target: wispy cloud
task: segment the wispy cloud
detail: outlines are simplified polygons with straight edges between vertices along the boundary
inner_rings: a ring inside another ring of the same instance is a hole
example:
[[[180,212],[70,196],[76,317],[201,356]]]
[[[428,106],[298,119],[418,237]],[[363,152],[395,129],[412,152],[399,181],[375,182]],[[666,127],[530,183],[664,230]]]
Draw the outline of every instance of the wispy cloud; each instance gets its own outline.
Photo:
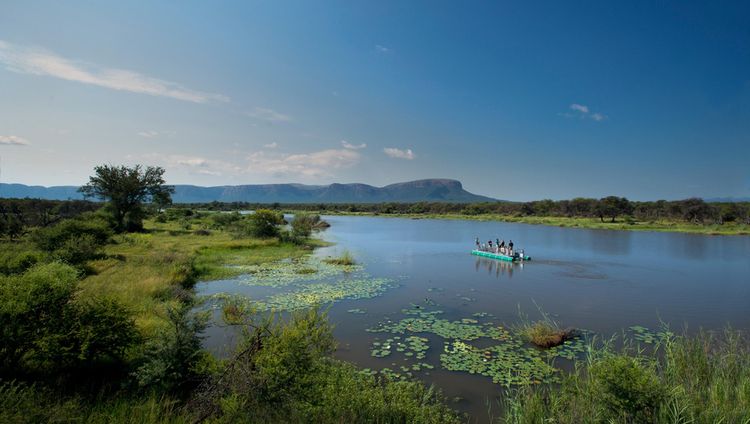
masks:
[[[271,149],[275,149],[279,147],[279,145],[277,142],[273,142],[271,143],[270,143],[263,145],[264,148]]]
[[[146,131],[142,131],[137,133],[137,135],[138,135],[145,138],[155,138],[161,136],[167,136],[171,137],[175,135],[176,135],[176,131],[161,131],[150,130]]]
[[[21,137],[13,135],[0,135],[0,145],[9,145],[26,146],[30,145],[29,141]]]
[[[180,169],[189,173],[193,174],[213,176],[220,176],[225,173],[236,174],[241,174],[244,170],[242,167],[222,160],[196,156],[175,155],[156,153],[151,153],[134,157],[130,157],[130,159],[135,159],[139,161],[145,161],[162,166],[168,169]]]
[[[388,53],[392,50],[391,49],[382,45],[379,44],[375,46],[376,51],[380,52],[381,53]]]
[[[283,114],[272,109],[259,107],[252,108],[252,110],[245,112],[246,115],[253,118],[267,121],[272,122],[286,122],[291,121],[291,117],[287,115]]]
[[[392,158],[402,159],[409,160],[413,160],[415,157],[415,155],[411,149],[407,149],[403,150],[398,148],[384,148],[383,150],[385,154]]]
[[[248,172],[268,174],[279,176],[329,177],[333,176],[332,171],[351,167],[359,163],[361,156],[358,152],[348,149],[329,149],[315,152],[299,154],[271,154],[263,151],[254,153],[248,156]]]
[[[357,145],[352,144],[345,140],[341,140],[341,144],[345,149],[356,150],[363,149],[367,147],[367,143],[364,143]]]
[[[579,103],[574,103],[569,105],[569,111],[561,113],[559,115],[567,118],[590,119],[598,122],[605,120],[609,118],[604,114],[599,112],[592,112],[590,108],[586,105],[578,104]]]
[[[171,98],[179,100],[197,103],[218,102],[228,102],[229,98],[224,95],[193,90],[176,83],[147,76],[137,72],[129,70],[103,67],[95,64],[66,58],[49,51],[42,49],[19,46],[0,40],[0,61],[8,70],[19,73],[46,76],[123,91]]]
[[[589,108],[585,105],[581,105],[575,103],[570,105],[570,109],[576,111],[586,114],[589,112]]]

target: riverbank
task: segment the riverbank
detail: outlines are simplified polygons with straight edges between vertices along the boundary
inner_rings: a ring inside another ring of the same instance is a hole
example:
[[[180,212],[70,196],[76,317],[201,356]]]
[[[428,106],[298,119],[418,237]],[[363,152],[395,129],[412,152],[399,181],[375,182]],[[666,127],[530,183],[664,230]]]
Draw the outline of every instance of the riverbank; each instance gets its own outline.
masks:
[[[244,227],[222,226],[205,214],[192,215],[187,219],[146,220],[144,232],[112,235],[101,220],[90,229],[85,226],[99,218],[89,215],[32,232],[22,240],[0,242],[0,325],[4,341],[11,347],[0,349],[0,422],[191,423],[208,421],[216,423],[253,422],[397,422],[458,423],[458,417],[438,392],[418,382],[381,380],[331,356],[336,344],[326,314],[313,308],[281,318],[272,312],[262,314],[253,308],[241,311],[224,305],[224,325],[238,326],[243,331],[230,358],[215,358],[202,348],[201,338],[208,315],[193,308],[198,304],[193,287],[195,282],[234,277],[249,267],[307,256],[321,241],[304,237],[291,238],[281,230],[276,237],[257,238],[243,232]],[[44,253],[37,245],[49,238],[65,238],[65,246],[77,245],[87,256],[61,256],[64,252]],[[92,248],[93,238],[74,229],[102,232],[102,244]]]
[[[356,216],[373,216],[418,219],[437,219],[508,222],[574,228],[631,231],[671,232],[710,235],[750,235],[750,225],[733,223],[717,224],[693,224],[682,221],[642,221],[618,219],[613,223],[607,219],[603,222],[598,218],[559,217],[518,216],[494,214],[480,214],[476,215],[462,214],[421,214],[405,213],[383,214],[364,212],[323,211],[322,213],[329,215]],[[292,214],[296,211],[287,211]]]

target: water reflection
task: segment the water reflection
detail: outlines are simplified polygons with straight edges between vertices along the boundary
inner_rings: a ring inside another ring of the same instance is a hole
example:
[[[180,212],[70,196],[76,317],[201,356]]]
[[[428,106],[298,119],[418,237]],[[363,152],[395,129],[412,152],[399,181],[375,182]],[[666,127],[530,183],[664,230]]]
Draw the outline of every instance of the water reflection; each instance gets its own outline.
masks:
[[[519,272],[523,270],[524,264],[521,262],[509,262],[483,258],[476,258],[475,265],[475,271],[478,272],[486,270],[487,274],[499,279],[502,276],[507,276],[509,279],[513,277],[514,272]]]
[[[590,248],[594,251],[610,255],[630,255],[632,248],[632,232],[611,230],[599,230],[597,231],[588,231],[582,234],[588,235]],[[616,233],[613,237],[612,233]]]

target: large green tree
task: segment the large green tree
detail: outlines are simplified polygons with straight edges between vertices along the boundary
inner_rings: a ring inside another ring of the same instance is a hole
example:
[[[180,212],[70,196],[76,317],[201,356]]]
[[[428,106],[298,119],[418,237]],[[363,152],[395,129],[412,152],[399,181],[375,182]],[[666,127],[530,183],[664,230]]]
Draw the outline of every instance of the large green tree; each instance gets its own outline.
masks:
[[[151,202],[163,205],[171,202],[171,196],[174,192],[174,187],[165,185],[163,175],[165,171],[162,167],[143,167],[139,165],[132,167],[108,165],[94,167],[95,175],[91,176],[89,182],[78,190],[88,197],[93,197],[108,201],[108,206],[114,218],[116,231],[135,231],[142,228],[143,204]]]

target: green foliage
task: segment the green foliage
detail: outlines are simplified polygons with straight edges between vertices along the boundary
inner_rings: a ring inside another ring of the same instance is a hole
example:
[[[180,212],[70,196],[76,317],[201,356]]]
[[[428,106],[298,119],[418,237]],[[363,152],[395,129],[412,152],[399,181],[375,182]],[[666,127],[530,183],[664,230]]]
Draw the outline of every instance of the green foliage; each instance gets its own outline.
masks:
[[[268,238],[277,237],[279,234],[279,226],[284,223],[283,215],[275,211],[267,209],[258,209],[253,214],[249,215],[243,223],[238,226],[240,230],[239,234],[243,236],[249,236],[259,238]]]
[[[103,299],[90,299],[84,302],[74,302],[78,274],[75,269],[62,263],[54,262],[49,264],[38,265],[20,275],[0,277],[0,332],[3,342],[0,352],[0,372],[10,374],[41,372],[52,374],[78,367],[116,362],[122,360],[126,351],[136,340],[135,324],[129,314],[122,306],[111,300]]]
[[[110,227],[107,222],[92,214],[80,218],[64,220],[57,224],[49,227],[37,229],[32,235],[31,239],[38,248],[49,253],[54,258],[75,266],[83,265],[87,261],[94,259],[99,255],[101,247],[106,244],[112,234]]]
[[[88,214],[80,218],[64,220],[52,226],[38,229],[32,234],[31,239],[40,249],[49,252],[53,252],[64,247],[69,240],[76,237],[86,235],[91,237],[91,241],[97,245],[101,246],[107,243],[109,239],[112,235],[112,231],[106,221],[93,214]]]
[[[357,371],[353,366],[329,358],[334,346],[331,328],[324,313],[314,310],[292,313],[288,321],[277,321],[272,318],[252,315],[253,310],[232,303],[231,324],[245,326],[244,339],[233,358],[226,365],[221,378],[204,387],[198,398],[203,400],[198,411],[200,416],[211,416],[212,422],[297,422],[302,423],[383,422],[448,423],[458,422],[455,413],[442,403],[442,398],[438,393],[415,382],[394,382]]]
[[[618,355],[608,355],[593,363],[589,370],[593,393],[597,402],[604,406],[612,419],[623,419],[629,422],[652,422],[658,408],[663,399],[663,388],[656,374],[654,363],[640,358]]]
[[[17,274],[22,273],[43,260],[45,255],[31,246],[22,244],[14,244],[12,245],[0,245],[0,274]]]
[[[746,339],[738,331],[726,330],[723,335],[702,332],[693,337],[683,336],[675,337],[665,330],[655,350],[647,354],[627,343],[621,351],[615,352],[607,345],[599,349],[591,348],[585,369],[582,363],[556,387],[517,390],[509,393],[501,422],[510,423],[533,423],[544,422],[567,423],[715,423],[750,423],[750,352]]]
[[[210,215],[210,219],[212,223],[213,228],[218,229],[228,229],[234,224],[238,222],[242,219],[242,215],[236,211],[229,213],[215,213]]]
[[[337,257],[328,258],[324,259],[324,262],[334,265],[349,266],[356,265],[356,261],[353,256],[349,251],[345,251],[341,256]]]
[[[142,168],[139,164],[131,168],[124,166],[101,165],[94,168],[95,175],[90,177],[89,182],[78,190],[87,197],[95,197],[109,202],[107,207],[111,210],[115,223],[115,230],[119,232],[126,231],[138,231],[142,229],[142,220],[144,215],[142,204],[146,202],[152,202],[159,205],[165,205],[171,203],[171,195],[174,191],[173,187],[165,185],[165,181],[163,177],[164,169],[160,167],[150,167]]]
[[[187,389],[199,378],[199,364],[203,361],[206,354],[201,348],[201,339],[199,335],[206,327],[206,317],[191,312],[191,306],[187,304],[173,308],[169,308],[167,312],[170,325],[158,335],[148,341],[141,362],[133,373],[133,377],[138,387],[144,389],[166,391],[178,391]]]

